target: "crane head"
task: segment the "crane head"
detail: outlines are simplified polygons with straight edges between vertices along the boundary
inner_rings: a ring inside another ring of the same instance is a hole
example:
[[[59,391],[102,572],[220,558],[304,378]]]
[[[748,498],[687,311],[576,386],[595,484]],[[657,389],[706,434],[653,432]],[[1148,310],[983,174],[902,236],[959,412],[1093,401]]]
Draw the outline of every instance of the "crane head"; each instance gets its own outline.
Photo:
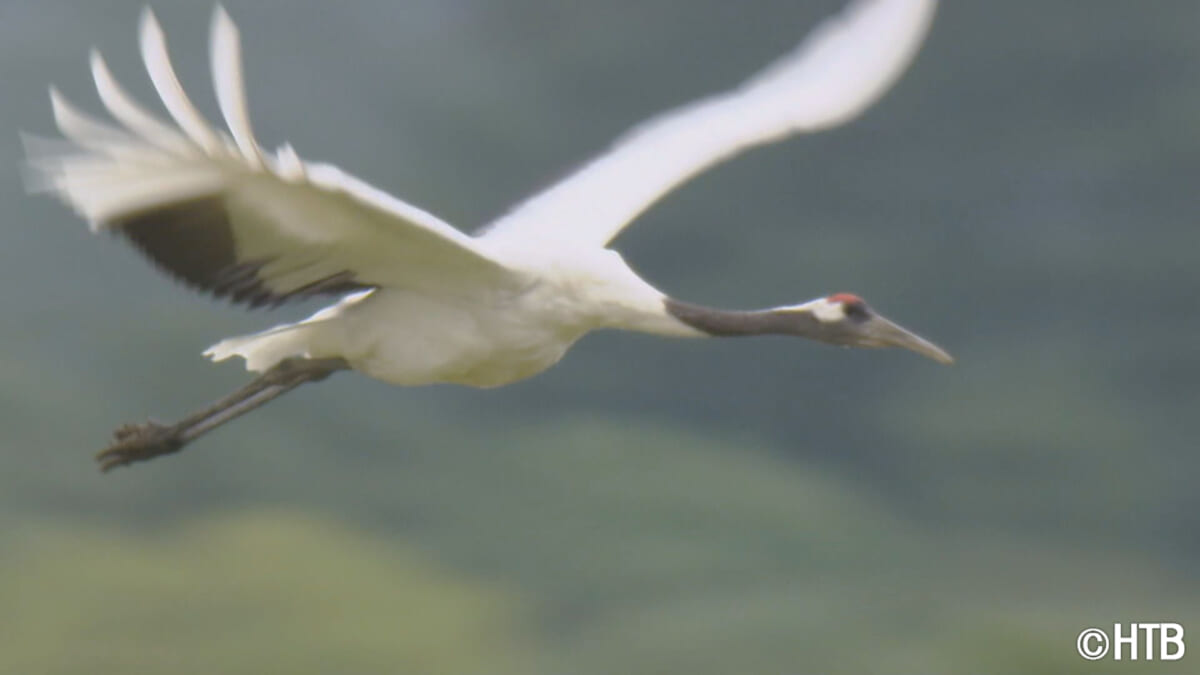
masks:
[[[953,357],[940,347],[878,314],[859,296],[849,293],[836,293],[801,305],[777,310],[794,312],[798,315],[795,334],[837,345],[865,348],[877,348],[896,347],[906,349],[944,364],[954,363]]]
[[[954,359],[943,349],[878,314],[859,297],[849,293],[837,293],[801,304],[748,311],[726,311],[683,302],[668,297],[663,300],[666,313],[682,324],[705,335],[719,337],[763,335],[771,334],[797,336],[836,345],[864,348],[900,347],[945,364],[953,363]]]

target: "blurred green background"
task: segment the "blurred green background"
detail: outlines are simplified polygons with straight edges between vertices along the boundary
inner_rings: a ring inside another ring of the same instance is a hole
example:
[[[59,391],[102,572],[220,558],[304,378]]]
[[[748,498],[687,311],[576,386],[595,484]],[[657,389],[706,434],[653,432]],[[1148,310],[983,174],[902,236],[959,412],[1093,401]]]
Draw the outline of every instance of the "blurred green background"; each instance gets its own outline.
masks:
[[[89,458],[119,422],[182,414],[245,380],[238,366],[207,366],[198,353],[215,340],[302,315],[308,307],[256,315],[199,298],[163,279],[118,240],[91,236],[67,209],[22,190],[18,131],[52,133],[45,86],[52,81],[84,109],[99,110],[85,67],[89,46],[101,47],[118,77],[145,101],[152,97],[135,49],[139,0],[73,1],[0,1],[0,266],[6,280],[0,298],[0,673],[1009,673],[1186,672],[1200,652],[1172,664],[1085,662],[1074,651],[1080,629],[1136,621],[1176,621],[1200,636],[1200,420],[1200,269],[1200,3],[1074,0],[946,3],[914,68],[880,104],[851,126],[760,150],[703,175],[650,211],[616,243],[638,271],[676,297],[722,306],[769,306],[847,290],[952,351],[960,364],[946,369],[906,353],[845,351],[788,339],[673,341],[628,334],[591,335],[551,372],[501,390],[399,389],[350,375],[295,393],[175,456],[100,477]],[[471,230],[651,114],[734,84],[786,50],[841,2],[674,0],[568,3],[526,0],[227,1],[242,30],[252,113],[264,144],[292,141],[304,157],[329,161]],[[203,109],[217,118],[208,83],[206,2],[154,1],[183,81]]]

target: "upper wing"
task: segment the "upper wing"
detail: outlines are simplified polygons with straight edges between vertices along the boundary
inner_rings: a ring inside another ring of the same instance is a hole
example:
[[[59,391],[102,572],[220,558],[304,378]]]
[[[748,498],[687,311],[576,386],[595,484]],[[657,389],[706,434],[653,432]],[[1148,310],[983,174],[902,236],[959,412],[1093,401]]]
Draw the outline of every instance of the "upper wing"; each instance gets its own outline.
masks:
[[[121,232],[164,269],[193,286],[255,306],[321,293],[340,293],[373,286],[440,288],[460,283],[502,284],[513,279],[505,269],[481,252],[475,240],[430,214],[402,202],[331,166],[303,163],[287,145],[270,157],[255,142],[246,111],[237,29],[219,6],[213,19],[211,52],[216,94],[230,134],[215,130],[205,121],[182,90],[169,61],[161,28],[148,9],[141,18],[141,50],[153,83],[175,124],[161,121],[133,101],[115,81],[98,53],[92,53],[91,66],[100,98],[121,127],[96,121],[75,110],[52,88],[51,96],[56,123],[70,147],[31,140],[27,143],[33,187],[54,192],[90,222],[93,229]]]
[[[695,102],[649,120],[619,139],[612,149],[553,186],[522,203],[486,228],[484,238],[517,239],[532,245],[547,243],[603,247],[640,213],[680,183],[708,167],[749,147],[776,141],[792,133],[821,130],[850,120],[879,98],[906,68],[923,40],[934,13],[936,0],[855,0],[839,15],[825,20],[795,50],[732,91]]]

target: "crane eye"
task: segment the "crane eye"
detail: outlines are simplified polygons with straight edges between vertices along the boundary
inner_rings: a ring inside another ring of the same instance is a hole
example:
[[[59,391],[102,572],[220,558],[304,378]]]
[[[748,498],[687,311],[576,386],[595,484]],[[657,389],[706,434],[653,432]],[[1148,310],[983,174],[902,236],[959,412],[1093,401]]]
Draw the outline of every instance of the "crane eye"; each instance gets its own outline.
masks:
[[[847,302],[843,304],[843,310],[846,317],[855,321],[861,321],[867,319],[870,313],[865,303],[860,300],[859,301]]]

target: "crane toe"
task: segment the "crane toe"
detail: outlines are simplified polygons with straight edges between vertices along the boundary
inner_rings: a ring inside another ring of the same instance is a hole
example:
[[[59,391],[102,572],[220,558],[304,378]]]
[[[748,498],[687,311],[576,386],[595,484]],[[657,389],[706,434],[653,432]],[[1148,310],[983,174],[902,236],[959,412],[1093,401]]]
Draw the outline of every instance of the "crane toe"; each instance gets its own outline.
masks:
[[[179,451],[185,443],[179,436],[179,428],[174,425],[170,426],[151,421],[141,424],[127,424],[120,427],[113,434],[114,442],[97,454],[96,458],[102,472],[107,472],[115,468]]]

